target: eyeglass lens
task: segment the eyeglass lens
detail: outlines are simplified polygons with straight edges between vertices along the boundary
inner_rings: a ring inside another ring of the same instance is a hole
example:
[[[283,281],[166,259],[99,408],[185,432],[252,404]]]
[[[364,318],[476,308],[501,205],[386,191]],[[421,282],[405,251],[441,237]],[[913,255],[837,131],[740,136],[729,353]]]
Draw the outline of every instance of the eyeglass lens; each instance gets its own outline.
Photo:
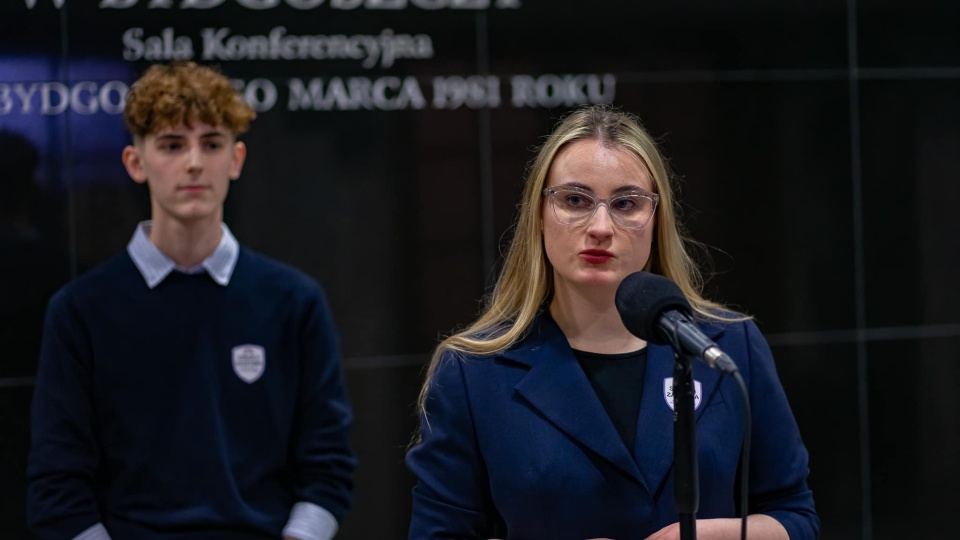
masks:
[[[556,216],[559,221],[564,224],[579,224],[590,218],[602,204],[607,206],[608,212],[612,219],[619,225],[626,228],[642,228],[651,218],[655,208],[654,201],[642,194],[630,194],[618,196],[606,201],[602,199],[598,201],[592,197],[582,192],[569,190],[552,190],[551,195]]]

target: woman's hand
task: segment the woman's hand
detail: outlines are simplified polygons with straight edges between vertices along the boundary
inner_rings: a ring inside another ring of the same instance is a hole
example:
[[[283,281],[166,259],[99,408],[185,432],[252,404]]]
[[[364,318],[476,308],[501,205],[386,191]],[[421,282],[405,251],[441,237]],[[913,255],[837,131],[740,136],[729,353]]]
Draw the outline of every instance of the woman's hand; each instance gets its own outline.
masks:
[[[725,519],[704,519],[696,521],[696,535],[699,540],[740,540],[741,526],[741,520],[737,518],[729,518]],[[761,514],[748,515],[748,540],[790,540],[787,532],[777,520],[769,516]],[[674,523],[665,527],[647,538],[647,540],[680,540],[680,528],[679,523]]]

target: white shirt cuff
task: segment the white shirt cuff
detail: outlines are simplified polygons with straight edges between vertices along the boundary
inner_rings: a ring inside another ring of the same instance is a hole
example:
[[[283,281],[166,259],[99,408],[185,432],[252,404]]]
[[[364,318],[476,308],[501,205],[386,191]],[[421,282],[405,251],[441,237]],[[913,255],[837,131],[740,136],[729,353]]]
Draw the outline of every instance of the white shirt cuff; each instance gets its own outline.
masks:
[[[71,540],[110,540],[110,535],[102,524],[103,523],[97,523],[82,532]]]
[[[325,509],[315,504],[306,502],[298,502],[293,507],[288,521],[282,532],[284,537],[291,537],[300,540],[331,540],[335,535],[338,529],[338,523],[332,514]]]

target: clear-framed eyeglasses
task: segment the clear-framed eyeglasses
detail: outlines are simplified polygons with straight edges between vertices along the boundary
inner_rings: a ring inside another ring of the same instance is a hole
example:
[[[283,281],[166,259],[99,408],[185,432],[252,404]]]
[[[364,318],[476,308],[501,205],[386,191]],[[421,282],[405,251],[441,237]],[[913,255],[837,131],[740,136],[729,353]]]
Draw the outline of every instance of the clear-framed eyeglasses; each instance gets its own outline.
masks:
[[[580,188],[572,186],[546,187],[543,192],[550,200],[556,220],[564,225],[580,225],[589,221],[600,206],[605,206],[614,224],[623,229],[634,230],[642,229],[649,223],[655,212],[659,199],[659,195],[639,189],[631,190],[607,199],[599,199]]]

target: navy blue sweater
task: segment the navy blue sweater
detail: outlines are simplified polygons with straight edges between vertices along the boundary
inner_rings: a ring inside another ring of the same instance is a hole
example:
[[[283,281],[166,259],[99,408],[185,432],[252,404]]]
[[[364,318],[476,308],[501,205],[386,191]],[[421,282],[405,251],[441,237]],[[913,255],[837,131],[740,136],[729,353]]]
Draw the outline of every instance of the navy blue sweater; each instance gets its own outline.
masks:
[[[64,287],[49,303],[33,405],[32,447],[28,468],[28,519],[34,531],[46,539],[68,539],[101,521],[114,539],[278,539],[294,502],[316,503],[341,521],[350,504],[355,460],[347,445],[351,414],[344,388],[337,337],[323,292],[315,281],[293,268],[243,248],[228,286],[217,285],[206,273],[190,275],[175,271],[151,291],[125,252]],[[260,345],[265,361],[262,375],[250,383],[242,379],[235,368],[234,347]]]

